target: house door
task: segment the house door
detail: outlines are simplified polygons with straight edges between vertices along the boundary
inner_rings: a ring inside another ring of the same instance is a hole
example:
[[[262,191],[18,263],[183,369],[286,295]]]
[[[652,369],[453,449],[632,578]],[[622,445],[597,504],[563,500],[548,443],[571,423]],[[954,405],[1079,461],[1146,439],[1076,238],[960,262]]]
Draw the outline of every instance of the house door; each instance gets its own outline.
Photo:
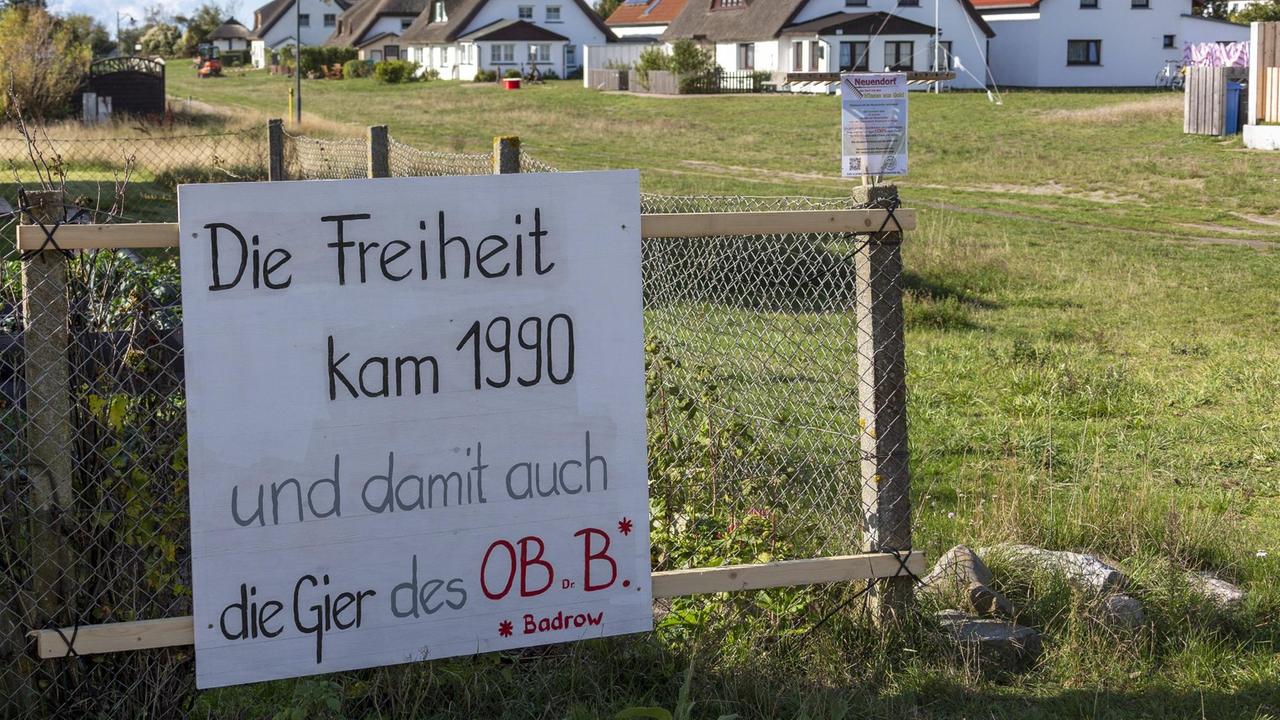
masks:
[[[578,62],[576,56],[576,45],[568,42],[564,47],[564,72],[566,76],[578,68]]]
[[[840,42],[839,55],[839,67],[841,71],[852,69],[853,65],[853,46],[852,42]]]

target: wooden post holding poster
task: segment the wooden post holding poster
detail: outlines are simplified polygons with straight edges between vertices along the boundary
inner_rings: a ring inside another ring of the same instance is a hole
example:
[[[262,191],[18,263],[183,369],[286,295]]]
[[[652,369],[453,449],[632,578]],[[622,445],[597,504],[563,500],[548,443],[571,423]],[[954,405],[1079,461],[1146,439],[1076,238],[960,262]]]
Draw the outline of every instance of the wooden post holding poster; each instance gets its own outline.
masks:
[[[844,177],[863,177],[875,175],[906,175],[908,167],[908,86],[906,73],[854,73],[841,75],[842,139],[842,168]]]
[[[620,172],[196,185],[179,189],[197,685],[205,688],[651,630],[639,185],[637,172]]]

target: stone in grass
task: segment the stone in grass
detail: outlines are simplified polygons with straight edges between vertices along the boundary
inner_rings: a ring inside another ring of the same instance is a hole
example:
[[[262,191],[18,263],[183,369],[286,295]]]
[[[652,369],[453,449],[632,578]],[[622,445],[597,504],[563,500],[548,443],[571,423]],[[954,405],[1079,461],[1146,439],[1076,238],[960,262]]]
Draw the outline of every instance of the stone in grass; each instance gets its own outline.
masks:
[[[1029,565],[1060,574],[1074,588],[1081,591],[1106,594],[1125,589],[1128,583],[1127,577],[1118,569],[1104,562],[1096,556],[1066,551],[1053,551],[1027,545],[1006,544],[997,546],[987,551],[998,555],[1018,564]]]
[[[1193,590],[1211,601],[1219,608],[1226,611],[1233,611],[1239,609],[1244,601],[1244,591],[1237,586],[1218,577],[1213,573],[1205,571],[1187,573],[1187,579]]]
[[[1114,628],[1121,628],[1132,631],[1140,628],[1147,622],[1141,602],[1135,597],[1121,593],[1115,593],[1104,598],[1099,607],[1101,619],[1108,626]]]
[[[983,615],[999,615],[1010,617],[1014,614],[1012,605],[1002,594],[990,587],[992,583],[992,574],[976,552],[963,545],[957,545],[942,555],[931,570],[922,579],[921,593],[936,596],[944,600],[962,600],[968,604],[969,608]]]
[[[967,660],[976,660],[982,668],[1003,672],[1017,672],[1030,668],[1039,656],[1043,648],[1041,636],[1038,630],[1006,621],[969,615],[957,610],[943,610],[936,616],[947,638],[962,651]]]

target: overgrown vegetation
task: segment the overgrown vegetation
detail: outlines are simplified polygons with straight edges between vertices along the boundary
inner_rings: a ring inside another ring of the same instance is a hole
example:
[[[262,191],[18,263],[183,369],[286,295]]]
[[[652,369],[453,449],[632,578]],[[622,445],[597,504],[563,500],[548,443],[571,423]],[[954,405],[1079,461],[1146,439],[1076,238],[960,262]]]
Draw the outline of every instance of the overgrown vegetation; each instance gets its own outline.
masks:
[[[91,47],[78,40],[72,28],[62,24],[40,7],[16,7],[0,11],[0,117],[13,111],[12,103],[16,102],[25,114],[35,119],[48,119],[60,117],[68,112],[70,99],[88,68],[92,52]]]

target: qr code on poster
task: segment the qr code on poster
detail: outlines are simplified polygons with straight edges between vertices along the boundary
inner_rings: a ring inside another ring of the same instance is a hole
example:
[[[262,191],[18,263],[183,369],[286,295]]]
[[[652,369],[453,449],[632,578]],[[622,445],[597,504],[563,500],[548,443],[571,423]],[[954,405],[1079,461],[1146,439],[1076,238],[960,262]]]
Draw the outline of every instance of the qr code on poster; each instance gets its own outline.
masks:
[[[847,171],[852,172],[862,172],[862,157],[853,156],[847,158]]]

